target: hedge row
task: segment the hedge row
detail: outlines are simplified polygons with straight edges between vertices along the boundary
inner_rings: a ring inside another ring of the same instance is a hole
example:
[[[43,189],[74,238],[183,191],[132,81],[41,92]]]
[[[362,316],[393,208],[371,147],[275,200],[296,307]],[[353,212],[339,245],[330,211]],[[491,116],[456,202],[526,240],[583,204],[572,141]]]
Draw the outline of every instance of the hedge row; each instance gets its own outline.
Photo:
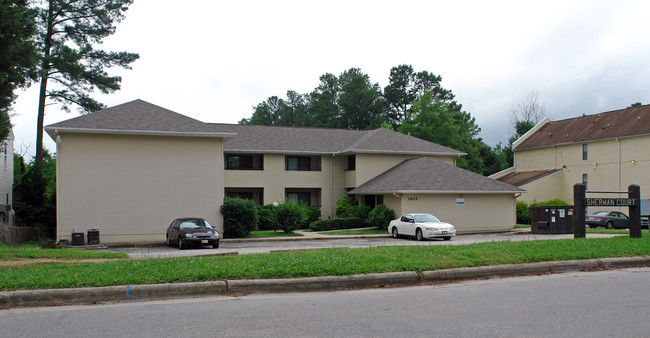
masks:
[[[365,226],[365,222],[362,218],[356,217],[344,217],[346,218],[325,219],[316,221],[310,224],[310,229],[313,231],[325,231],[330,230],[349,229],[363,227]]]

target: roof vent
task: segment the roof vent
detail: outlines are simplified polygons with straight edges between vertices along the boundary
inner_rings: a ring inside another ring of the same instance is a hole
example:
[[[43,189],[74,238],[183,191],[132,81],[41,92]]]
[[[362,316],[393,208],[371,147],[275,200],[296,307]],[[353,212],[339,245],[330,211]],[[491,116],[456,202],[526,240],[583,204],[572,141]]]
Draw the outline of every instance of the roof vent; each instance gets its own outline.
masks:
[[[552,133],[550,132],[549,131],[548,136],[552,136]]]
[[[610,126],[609,122],[607,125],[608,129]]]
[[[566,134],[566,138],[569,138],[569,134]]]

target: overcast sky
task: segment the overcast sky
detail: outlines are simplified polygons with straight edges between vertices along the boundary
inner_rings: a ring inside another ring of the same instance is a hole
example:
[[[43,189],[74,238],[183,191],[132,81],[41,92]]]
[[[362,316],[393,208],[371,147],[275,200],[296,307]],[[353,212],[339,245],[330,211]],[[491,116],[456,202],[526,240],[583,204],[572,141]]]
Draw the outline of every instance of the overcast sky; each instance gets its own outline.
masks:
[[[383,88],[387,84],[390,68],[402,64],[411,64],[416,71],[426,70],[443,77],[442,86],[453,91],[458,102],[475,118],[482,131],[480,136],[490,145],[506,141],[513,131],[506,119],[515,100],[520,100],[533,90],[537,91],[548,116],[555,120],[625,108],[635,102],[650,104],[650,1],[353,1],[203,1],[135,0],[114,35],[107,37],[100,49],[135,52],[141,55],[131,71],[109,70],[111,74],[122,74],[122,90],[110,95],[94,95],[109,107],[138,98],[205,122],[235,123],[253,113],[252,107],[272,96],[285,97],[286,90],[309,93],[319,84],[319,76],[325,73],[339,74],[352,67],[359,68]],[[16,152],[34,154],[38,85],[33,87],[21,93],[14,107],[18,115],[13,118]],[[46,109],[46,125],[78,116],[76,111],[66,114],[53,104]],[[55,143],[46,134],[45,146],[54,151]]]

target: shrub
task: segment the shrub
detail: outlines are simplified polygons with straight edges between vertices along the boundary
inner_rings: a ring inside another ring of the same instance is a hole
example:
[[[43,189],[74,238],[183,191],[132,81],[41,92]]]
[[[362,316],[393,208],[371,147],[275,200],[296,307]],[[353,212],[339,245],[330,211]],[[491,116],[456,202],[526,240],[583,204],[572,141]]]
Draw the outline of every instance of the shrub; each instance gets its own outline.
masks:
[[[364,220],[368,219],[369,214],[373,208],[370,205],[364,204],[356,207],[355,214],[354,212],[354,217],[356,217],[360,218]]]
[[[516,201],[516,223],[519,224],[530,224],[530,220],[531,218],[530,213],[530,209],[527,203],[523,201]]]
[[[286,202],[279,205],[275,208],[275,212],[278,225],[279,229],[283,230],[286,233],[290,233],[299,228],[306,222],[307,216],[304,210],[306,210],[300,204],[293,202]]]
[[[267,205],[257,205],[256,208],[258,215],[258,230],[277,230],[278,226],[275,213],[275,207],[272,203]]]
[[[308,229],[310,224],[320,219],[321,216],[321,212],[320,208],[311,206],[304,204],[299,204],[301,209],[305,216],[305,221],[300,225],[300,229]]]
[[[358,201],[352,197],[345,196],[340,198],[336,202],[337,205],[336,210],[336,214],[337,218],[342,218],[353,217],[357,216]]]
[[[571,205],[571,204],[563,200],[557,198],[551,200],[539,202],[534,201],[534,202],[529,205],[531,206],[566,206]]]
[[[356,217],[348,217],[346,218],[340,218],[319,220],[314,222],[310,224],[310,229],[313,231],[326,231],[331,230],[350,229],[355,228],[362,227],[366,224],[363,219]]]
[[[395,215],[394,211],[390,209],[383,204],[380,204],[373,209],[369,214],[366,223],[371,226],[375,226],[379,229],[383,230],[387,230],[388,226],[391,221],[395,219]]]
[[[220,210],[223,216],[224,228],[223,236],[227,238],[232,238],[245,237],[256,228],[258,220],[257,210],[254,203],[250,200],[238,198],[225,198]]]

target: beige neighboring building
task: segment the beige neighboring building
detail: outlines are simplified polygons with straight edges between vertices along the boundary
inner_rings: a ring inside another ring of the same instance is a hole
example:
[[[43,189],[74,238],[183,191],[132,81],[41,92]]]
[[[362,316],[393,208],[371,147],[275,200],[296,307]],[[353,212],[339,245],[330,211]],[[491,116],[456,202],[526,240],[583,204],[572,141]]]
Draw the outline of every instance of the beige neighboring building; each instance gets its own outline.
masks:
[[[514,143],[514,167],[490,177],[522,188],[529,192],[518,198],[529,203],[535,201],[543,201],[558,198],[573,204],[573,186],[577,183],[585,183],[588,191],[627,191],[630,184],[639,184],[642,199],[650,199],[650,131],[650,105],[635,107],[558,121],[544,120]],[[605,208],[590,208],[589,213]],[[605,197],[619,197],[616,195],[605,195]]]
[[[515,223],[515,197],[524,190],[455,167],[456,159],[464,153],[433,143],[382,128],[372,131],[218,124],[201,122],[140,100],[127,103],[48,126],[44,128],[57,144],[57,240],[69,240],[72,232],[85,232],[89,229],[99,229],[101,243],[127,242],[134,243],[164,241],[164,230],[175,217],[202,216],[222,230],[220,207],[225,196],[248,198],[260,205],[295,200],[321,208],[322,218],[335,217],[336,200],[348,194],[356,196],[361,203],[373,205],[384,203],[398,214],[417,211],[433,213],[455,225],[460,233],[511,229]],[[384,190],[387,176],[399,185]]]
[[[12,209],[13,201],[14,167],[13,163],[14,143],[14,137],[13,132],[10,128],[8,137],[0,143],[0,212],[7,212]]]

